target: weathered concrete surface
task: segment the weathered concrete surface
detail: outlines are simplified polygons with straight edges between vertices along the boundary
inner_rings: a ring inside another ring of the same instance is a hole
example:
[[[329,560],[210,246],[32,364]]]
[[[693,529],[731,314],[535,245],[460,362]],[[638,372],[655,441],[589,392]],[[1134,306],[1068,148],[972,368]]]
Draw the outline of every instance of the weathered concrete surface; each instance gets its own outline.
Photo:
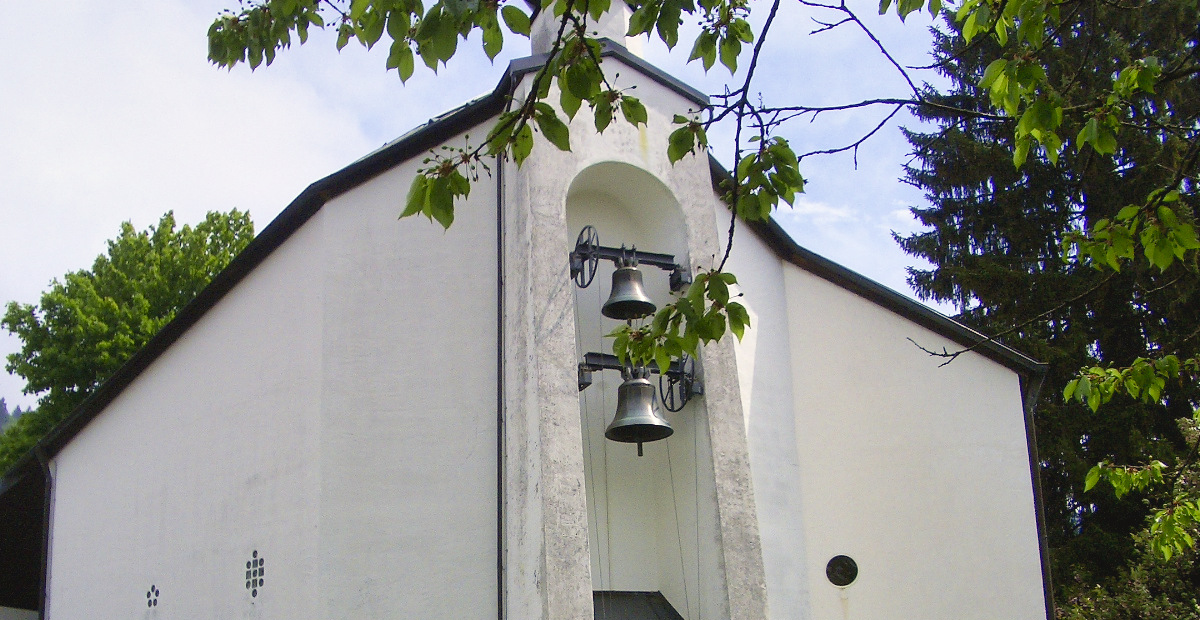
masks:
[[[566,258],[565,190],[560,192],[552,146],[539,140],[535,153],[518,173],[515,165],[506,164],[504,216],[506,400],[507,437],[505,518],[508,543],[506,573],[508,617],[535,620],[592,620],[591,585],[581,433],[577,394],[572,284]]]
[[[726,590],[729,602],[729,618],[736,620],[764,620],[768,613],[766,584],[745,424],[732,338],[705,346],[702,357],[705,388],[704,402],[707,412],[716,494]],[[718,223],[714,216],[712,187],[706,154],[685,158],[664,171],[669,186],[677,192],[686,221],[691,256],[697,257],[692,266],[713,267],[700,261],[719,261],[723,231],[727,222]]]

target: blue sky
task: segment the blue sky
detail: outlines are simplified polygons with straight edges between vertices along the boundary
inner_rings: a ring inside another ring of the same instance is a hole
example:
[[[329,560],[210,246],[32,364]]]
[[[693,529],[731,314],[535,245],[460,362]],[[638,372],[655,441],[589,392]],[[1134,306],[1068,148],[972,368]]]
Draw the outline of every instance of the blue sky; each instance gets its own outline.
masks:
[[[0,302],[34,303],[51,280],[71,270],[88,267],[125,220],[142,230],[172,209],[180,223],[196,223],[208,210],[248,209],[260,230],[308,184],[337,170],[429,118],[493,88],[510,58],[528,54],[528,41],[510,36],[503,56],[490,64],[473,43],[460,45],[461,54],[436,76],[421,66],[406,86],[385,70],[383,49],[370,53],[353,44],[337,54],[327,36],[283,53],[269,69],[221,71],[206,62],[205,30],[220,9],[236,4],[231,0],[128,0],[116,3],[82,0],[59,0],[51,19],[34,28],[27,20],[8,20],[0,29],[0,223]],[[802,245],[907,294],[903,270],[914,261],[895,246],[890,231],[908,232],[917,228],[906,207],[923,203],[919,191],[898,182],[908,149],[896,126],[913,122],[900,118],[860,149],[857,168],[849,154],[806,161],[802,169],[810,186],[795,208],[775,216]],[[846,28],[809,37],[812,17],[791,4],[777,19],[759,70],[758,88],[767,102],[840,103],[878,96],[904,96],[908,88],[862,33]],[[846,144],[879,121],[881,113],[871,111],[802,121],[787,131],[797,152]],[[878,18],[869,0],[857,8],[903,65],[928,64],[928,16],[912,16],[904,26],[893,16]],[[707,77],[698,65],[684,65],[689,41],[672,54],[653,41],[645,47],[648,60],[702,90],[716,93],[729,75],[719,66]],[[31,405],[36,398],[19,394],[24,381],[0,372],[0,395],[11,405]],[[718,130],[710,134],[719,158],[729,163],[728,134]],[[18,350],[19,342],[0,329],[0,356]],[[767,6],[755,4],[756,19],[764,18]]]

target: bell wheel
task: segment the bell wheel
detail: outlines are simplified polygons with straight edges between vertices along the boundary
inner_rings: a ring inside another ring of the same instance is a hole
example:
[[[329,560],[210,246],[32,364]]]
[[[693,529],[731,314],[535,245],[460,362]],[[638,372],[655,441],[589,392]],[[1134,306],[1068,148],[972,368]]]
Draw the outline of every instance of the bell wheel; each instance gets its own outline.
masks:
[[[599,257],[598,251],[599,245],[598,233],[594,226],[588,225],[583,228],[578,236],[574,252],[572,254],[571,268],[574,281],[579,288],[587,288],[594,278],[598,267]]]
[[[684,354],[679,361],[680,372],[669,372],[659,375],[659,389],[660,399],[665,409],[673,413],[681,411],[691,398],[692,378],[694,371],[694,362],[690,356]]]

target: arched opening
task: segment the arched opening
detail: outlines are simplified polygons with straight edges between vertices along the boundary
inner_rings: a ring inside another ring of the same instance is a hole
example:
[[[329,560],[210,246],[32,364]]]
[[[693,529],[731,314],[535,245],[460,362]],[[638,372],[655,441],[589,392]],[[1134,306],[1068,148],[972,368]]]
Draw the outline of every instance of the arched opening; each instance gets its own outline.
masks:
[[[703,399],[693,400],[681,412],[660,411],[676,431],[670,438],[644,445],[644,456],[637,457],[637,446],[605,440],[604,431],[613,418],[621,374],[611,370],[593,373],[593,384],[580,392],[580,403],[593,590],[599,593],[626,592],[661,592],[679,614],[689,620],[718,617],[706,590],[715,590],[719,537],[717,532],[711,460]],[[576,235],[585,225],[595,226],[601,245],[675,255],[678,264],[689,266],[686,224],[679,204],[667,187],[646,171],[624,163],[604,162],[585,169],[573,180],[567,196],[566,215],[573,250]],[[604,337],[621,323],[602,316],[599,310],[610,294],[613,263],[601,260],[591,286],[576,290],[576,346],[580,359],[587,352],[611,353],[611,340]],[[660,306],[670,302],[669,272],[645,265],[642,269],[646,293]],[[596,595],[596,618],[615,617],[607,608],[622,597]]]

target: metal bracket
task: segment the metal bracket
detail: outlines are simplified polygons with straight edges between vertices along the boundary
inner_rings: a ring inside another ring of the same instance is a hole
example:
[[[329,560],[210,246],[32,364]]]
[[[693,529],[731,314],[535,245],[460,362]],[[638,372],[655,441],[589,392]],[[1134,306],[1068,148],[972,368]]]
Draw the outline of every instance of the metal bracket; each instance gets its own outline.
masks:
[[[570,254],[571,276],[580,288],[587,288],[594,277],[600,259],[608,260],[618,265],[631,261],[635,264],[651,265],[670,272],[670,286],[672,292],[678,292],[685,289],[692,281],[691,275],[685,267],[678,264],[674,255],[640,251],[635,248],[629,249],[624,247],[618,248],[599,245],[598,234],[593,226],[588,225],[582,229],[577,239],[576,247]]]
[[[659,394],[664,406],[670,411],[677,412],[693,397],[704,394],[703,383],[696,375],[694,360],[687,356],[681,360],[673,361],[665,374],[659,372],[657,365],[651,364],[645,368],[651,373],[659,375]],[[587,352],[578,366],[578,388],[581,392],[592,384],[592,372],[604,370],[619,370],[624,375],[629,368],[628,364],[623,365],[615,355],[592,352]]]

